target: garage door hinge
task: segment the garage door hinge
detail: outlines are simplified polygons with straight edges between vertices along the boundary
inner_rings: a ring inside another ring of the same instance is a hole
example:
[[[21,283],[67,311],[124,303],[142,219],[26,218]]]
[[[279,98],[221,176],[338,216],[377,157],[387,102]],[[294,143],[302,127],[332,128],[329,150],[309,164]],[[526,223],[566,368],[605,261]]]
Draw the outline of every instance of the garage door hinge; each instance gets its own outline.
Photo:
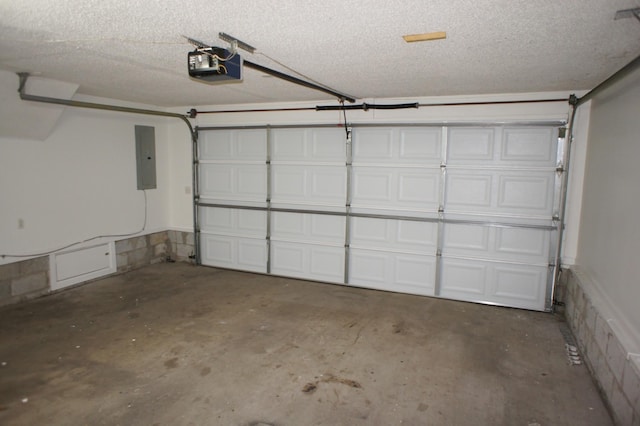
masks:
[[[565,168],[561,165],[557,167],[556,170],[557,173],[563,173],[565,169],[563,169]]]
[[[437,250],[436,255],[436,257],[442,257],[442,252],[441,250]]]
[[[438,211],[438,213],[444,213],[444,211],[445,211],[443,206],[439,206]]]

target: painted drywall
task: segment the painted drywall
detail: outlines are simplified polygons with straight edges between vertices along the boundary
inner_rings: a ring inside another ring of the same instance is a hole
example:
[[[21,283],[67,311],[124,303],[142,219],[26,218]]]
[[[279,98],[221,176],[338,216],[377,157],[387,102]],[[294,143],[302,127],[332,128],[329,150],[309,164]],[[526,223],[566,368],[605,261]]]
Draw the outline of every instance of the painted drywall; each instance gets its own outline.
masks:
[[[20,79],[16,73],[0,70],[0,137],[10,137],[22,139],[37,140],[43,141],[49,136],[55,127],[64,109],[52,105],[44,104],[36,104],[25,102],[19,102],[19,96],[18,89],[20,85]],[[26,93],[36,93],[42,96],[66,99],[71,99],[79,85],[32,76],[27,79],[25,86]]]
[[[563,234],[561,263],[565,268],[575,264],[578,248],[578,239],[580,224],[583,190],[584,170],[586,159],[591,102],[590,101],[577,109],[574,120],[573,131],[573,138],[569,160],[569,167],[570,171],[569,175],[565,216],[565,229]]]
[[[597,306],[620,332],[627,334],[629,344],[640,350],[640,282],[638,278],[638,255],[640,251],[640,227],[637,222],[640,209],[640,88],[640,71],[636,71],[592,100],[584,184],[584,190],[578,248],[576,263],[580,273],[585,274],[591,286],[587,290]]]
[[[26,138],[0,137],[0,192],[2,199],[0,206],[0,254],[22,255],[44,253],[98,236],[137,233],[145,226],[145,233],[167,229],[169,225],[168,193],[169,183],[167,119],[104,111],[55,106],[49,107],[60,109],[60,117],[50,135],[42,141]],[[145,193],[136,189],[136,163],[134,127],[138,124],[154,126],[156,138],[157,189],[147,190],[147,211],[145,220]],[[16,102],[23,109],[35,108],[24,119],[35,121],[33,114],[40,106],[16,99],[5,103]],[[76,96],[77,100],[115,104],[113,100]],[[0,264],[10,263],[24,258],[0,256]],[[101,240],[117,240],[125,237],[109,237]]]
[[[351,123],[404,123],[505,121],[506,122],[521,121],[568,120],[569,104],[565,102],[547,103],[506,104],[442,107],[438,106],[396,110],[347,110],[347,121]],[[189,230],[193,228],[191,201],[192,180],[191,169],[191,146],[184,142],[185,135],[184,124],[175,122],[170,124],[170,166],[171,170],[170,217],[172,228],[179,230]],[[584,108],[577,113],[569,189],[569,203],[566,213],[566,225],[562,260],[564,264],[573,264],[576,256],[582,185],[582,176],[588,124],[588,108]],[[229,113],[197,115],[193,125],[204,127],[208,126],[286,124],[341,124],[345,121],[341,111],[323,111],[303,111]],[[487,96],[459,96],[401,99],[369,99],[361,101],[373,104],[416,103],[427,104],[432,103],[504,101],[526,99],[567,99],[572,92],[551,92],[547,93],[511,94]],[[335,100],[327,100],[314,103],[258,104],[198,107],[199,111],[241,110],[287,108],[313,108],[317,105],[336,105]],[[173,111],[183,113],[192,107],[188,106]]]

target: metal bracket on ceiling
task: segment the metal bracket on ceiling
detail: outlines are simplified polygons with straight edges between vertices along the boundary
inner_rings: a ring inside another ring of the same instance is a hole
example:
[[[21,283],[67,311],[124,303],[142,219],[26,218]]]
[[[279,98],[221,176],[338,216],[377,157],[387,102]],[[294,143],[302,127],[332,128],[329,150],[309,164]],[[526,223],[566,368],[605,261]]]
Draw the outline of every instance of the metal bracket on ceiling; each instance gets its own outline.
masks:
[[[614,20],[616,20],[634,17],[639,21],[640,21],[640,7],[636,8],[634,8],[622,10],[618,10],[615,15]]]
[[[256,48],[238,39],[223,32],[219,32],[218,36],[222,40],[230,43],[233,47],[242,49],[252,54],[255,52]]]

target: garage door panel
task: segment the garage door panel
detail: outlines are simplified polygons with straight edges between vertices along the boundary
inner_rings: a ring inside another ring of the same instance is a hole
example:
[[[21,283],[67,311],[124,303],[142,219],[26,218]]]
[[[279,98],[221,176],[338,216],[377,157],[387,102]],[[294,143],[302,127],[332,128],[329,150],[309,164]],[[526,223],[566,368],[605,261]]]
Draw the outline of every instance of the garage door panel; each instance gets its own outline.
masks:
[[[544,266],[521,265],[496,262],[484,262],[480,260],[443,258],[441,296],[461,300],[503,305],[528,309],[544,310],[544,297],[547,281],[548,268]]]
[[[449,130],[447,163],[452,165],[481,163],[486,165],[487,161],[493,161],[496,142],[496,133],[494,129],[490,128],[453,128]]]
[[[503,130],[503,142],[500,159],[504,163],[517,163],[521,165],[526,165],[544,167],[553,167],[556,165],[557,147],[557,129],[545,128],[508,128]]]
[[[324,243],[344,245],[345,221],[345,217],[314,214],[289,213],[283,212],[272,212],[272,223],[271,236],[272,240],[282,240],[306,242],[320,242]]]
[[[278,275],[307,279],[339,283],[344,281],[344,247],[331,247],[314,244],[310,244],[279,241],[272,241],[271,246],[272,253],[271,262],[271,273]]]
[[[445,212],[476,215],[505,216],[519,216],[537,218],[551,218],[552,214],[555,179],[554,173],[541,171],[464,171],[455,169],[447,172],[447,193],[445,203]]]
[[[447,164],[454,166],[463,165],[504,167],[508,166],[529,167],[556,167],[558,132],[556,128],[525,127],[511,128],[507,127],[502,129],[496,128],[455,128],[449,129],[448,152]]]
[[[308,144],[306,143],[306,133],[304,129],[280,129],[272,131],[272,160],[298,160],[308,158]]]
[[[201,177],[199,186],[201,196],[217,197],[219,198],[226,197],[230,198],[234,197],[235,170],[233,166],[218,167],[210,164],[204,164],[200,166]]]
[[[436,260],[435,256],[420,255],[401,253],[387,253],[380,251],[353,248],[350,255],[349,284],[370,288],[425,295],[434,295],[434,281]]]
[[[237,133],[237,143],[235,152],[232,154],[236,160],[243,160],[241,161],[249,160],[262,161],[265,157],[267,149],[266,138],[266,132],[263,130],[252,130],[250,131]]]
[[[544,267],[534,267],[527,265],[496,265],[494,268],[494,276],[492,281],[491,292],[490,296],[492,301],[505,305],[531,309],[544,310],[544,296],[547,280],[548,268]]]
[[[352,206],[362,208],[386,208],[396,210],[400,215],[402,210],[437,211],[439,200],[439,188],[441,180],[440,170],[374,167],[353,167],[353,189]]]
[[[344,162],[346,159],[346,153],[344,133],[343,129],[315,129],[312,135],[311,144],[311,148],[312,158],[322,161],[331,161]]]
[[[267,248],[265,239],[253,239],[249,238],[204,234],[201,234],[201,246],[203,249],[201,255],[202,264],[206,265],[264,273],[266,270]]]
[[[523,260],[532,263],[546,263],[549,257],[550,242],[551,232],[546,230],[519,228],[499,228],[495,230],[496,236],[495,251],[500,255],[506,258],[516,260]]]
[[[289,199],[304,200],[307,192],[307,174],[304,168],[296,167],[274,168],[273,177],[273,187],[274,193],[272,200],[276,201],[281,198],[284,199]]]
[[[247,201],[264,201],[266,198],[266,167],[263,165],[235,165],[213,164],[201,164],[200,197],[217,199]]]
[[[394,265],[395,281],[399,291],[427,295],[433,295],[435,287],[436,257],[432,257],[402,254],[397,254]]]
[[[504,173],[499,176],[499,192],[497,205],[496,207],[502,211],[524,214],[541,215],[552,216],[553,194],[555,181],[555,177],[549,173],[539,172],[520,172],[519,174],[511,173]]]
[[[304,247],[300,244],[296,244],[274,241],[271,245],[272,254],[271,263],[271,269],[274,274],[283,274],[295,276],[300,276],[304,272],[306,267],[305,262],[305,258]]]
[[[486,291],[488,275],[488,265],[480,261],[476,261],[465,259],[456,259],[442,258],[442,282],[440,291],[440,295],[443,297],[469,301],[482,301]]]
[[[542,229],[514,228],[507,228],[470,224],[447,224],[445,229],[443,247],[442,252],[444,256],[458,257],[526,263],[536,265],[546,265],[549,259],[550,231]]]
[[[398,156],[403,162],[412,163],[419,163],[425,165],[433,164],[439,166],[442,155],[442,133],[440,129],[409,129],[400,131],[400,140]]]
[[[263,161],[266,155],[266,131],[263,129],[255,130],[223,130],[207,132],[203,132],[199,138],[199,152],[201,160],[222,160],[245,161]]]
[[[368,129],[356,128],[353,133],[353,165],[378,164],[408,165],[415,164],[434,166],[439,166],[441,160],[442,138],[442,132],[440,128],[409,128],[405,129],[391,128],[374,128]]]
[[[353,133],[353,152],[354,162],[378,162],[381,160],[389,160],[393,158],[393,129],[387,128],[380,128],[378,129],[356,129]]]
[[[343,247],[329,247],[311,246],[309,249],[309,279],[316,279],[336,283],[344,283],[344,272],[345,252]]]
[[[312,170],[310,173],[312,177],[311,182],[311,196],[315,199],[327,199],[343,204],[346,192],[346,175],[342,169],[342,168],[337,167],[335,168],[325,168],[318,170]]]
[[[392,225],[392,221],[383,219],[355,217],[351,219],[351,244],[360,244],[364,246],[370,245],[375,246],[386,246],[393,234],[393,231],[389,229]]]
[[[273,187],[272,202],[277,203],[299,203],[311,205],[316,204],[339,206],[344,206],[346,197],[346,172],[343,166],[306,166],[278,165],[273,167]]]
[[[351,221],[351,246],[365,248],[375,248],[379,250],[400,251],[408,251],[434,255],[437,244],[437,224],[428,222],[417,222],[400,220],[354,217]]]
[[[202,133],[199,137],[198,141],[199,147],[199,156],[200,160],[232,159],[235,149],[234,136],[233,138],[234,131],[213,131]]]
[[[487,252],[490,246],[490,240],[489,240],[491,228],[483,226],[462,224],[447,224],[444,232],[443,253],[458,255],[478,255]]]
[[[236,253],[237,239],[232,237],[216,236],[212,235],[202,234],[201,240],[202,238],[203,245],[202,262],[207,265],[232,267],[237,266],[237,257]]]
[[[264,238],[266,235],[266,212],[262,211],[245,210],[225,208],[200,207],[200,228],[202,232],[252,237],[259,237]]]
[[[423,250],[428,253],[434,251],[437,245],[437,240],[438,224],[431,222],[423,222],[399,220],[400,221],[396,221],[397,233],[397,243],[399,244],[399,248],[415,249]]]
[[[314,128],[310,129],[273,129],[271,135],[272,147],[272,161],[305,162],[333,162],[344,163],[346,156],[344,130],[340,129],[329,129]]]
[[[493,182],[494,176],[486,172],[464,172],[456,170],[452,170],[447,173],[447,186],[446,203],[445,207],[446,211],[453,210],[467,212],[471,212],[488,210],[492,207],[493,189]]]
[[[350,252],[349,283],[362,285],[369,284],[373,285],[384,286],[388,281],[387,275],[390,268],[390,254],[386,253],[354,248]]]
[[[343,244],[344,242],[346,217],[323,215],[309,215],[310,227],[309,235],[318,241],[323,240]]]
[[[393,198],[392,190],[394,175],[391,170],[383,171],[366,168],[354,168],[354,185],[353,204],[356,205],[359,203],[366,205],[367,203],[376,205],[380,202],[391,203]]]
[[[437,203],[439,194],[438,192],[440,179],[440,174],[436,172],[430,174],[424,173],[420,173],[404,172],[399,175],[398,190],[398,201],[412,204],[416,203],[425,204],[433,204]]]

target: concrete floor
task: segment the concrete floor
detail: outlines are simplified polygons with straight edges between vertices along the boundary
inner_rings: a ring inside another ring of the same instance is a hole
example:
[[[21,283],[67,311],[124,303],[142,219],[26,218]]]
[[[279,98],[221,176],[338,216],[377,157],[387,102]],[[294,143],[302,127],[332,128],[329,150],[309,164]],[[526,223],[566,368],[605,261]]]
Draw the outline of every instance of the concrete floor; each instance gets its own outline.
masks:
[[[0,308],[0,425],[62,424],[177,425],[595,425],[611,425],[610,418],[585,367],[568,365],[558,319],[554,315],[235,272],[176,263],[160,264],[17,305]]]

